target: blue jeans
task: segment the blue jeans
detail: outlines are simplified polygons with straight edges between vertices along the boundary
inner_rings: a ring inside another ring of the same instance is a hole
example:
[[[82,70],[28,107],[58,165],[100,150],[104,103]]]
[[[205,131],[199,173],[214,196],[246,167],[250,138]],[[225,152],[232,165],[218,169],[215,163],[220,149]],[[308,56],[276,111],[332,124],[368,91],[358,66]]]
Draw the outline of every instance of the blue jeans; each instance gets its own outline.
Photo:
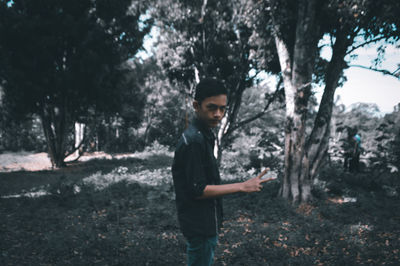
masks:
[[[197,237],[192,237],[187,239],[187,248],[188,266],[209,266],[213,264],[214,252],[216,246],[218,241],[218,236],[209,237],[205,237],[199,236]]]

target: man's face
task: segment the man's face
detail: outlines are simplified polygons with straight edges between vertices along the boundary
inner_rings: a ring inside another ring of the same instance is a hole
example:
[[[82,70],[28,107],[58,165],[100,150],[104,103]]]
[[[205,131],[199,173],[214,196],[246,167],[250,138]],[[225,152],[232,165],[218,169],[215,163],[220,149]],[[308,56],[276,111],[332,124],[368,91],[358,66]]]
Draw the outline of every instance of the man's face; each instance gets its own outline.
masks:
[[[193,105],[197,114],[198,118],[205,122],[207,126],[211,128],[215,128],[219,123],[222,119],[225,113],[227,102],[227,95],[221,94],[222,95],[212,96],[206,98],[200,103],[194,100]]]

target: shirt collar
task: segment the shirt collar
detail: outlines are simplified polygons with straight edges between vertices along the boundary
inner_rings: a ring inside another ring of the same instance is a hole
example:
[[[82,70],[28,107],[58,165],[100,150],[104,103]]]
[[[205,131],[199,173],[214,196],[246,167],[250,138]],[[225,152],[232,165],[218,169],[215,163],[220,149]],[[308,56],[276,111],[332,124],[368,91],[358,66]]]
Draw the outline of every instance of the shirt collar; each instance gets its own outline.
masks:
[[[205,122],[200,119],[196,117],[193,119],[193,123],[197,129],[199,129],[203,134],[206,139],[213,141],[215,141],[215,137],[213,131],[207,126]]]

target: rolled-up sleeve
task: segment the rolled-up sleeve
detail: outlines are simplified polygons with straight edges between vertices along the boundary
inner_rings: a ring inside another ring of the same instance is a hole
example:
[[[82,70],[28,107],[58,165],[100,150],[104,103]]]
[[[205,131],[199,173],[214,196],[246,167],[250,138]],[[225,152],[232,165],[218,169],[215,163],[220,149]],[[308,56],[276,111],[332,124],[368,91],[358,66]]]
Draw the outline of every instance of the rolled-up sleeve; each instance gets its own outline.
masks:
[[[204,164],[202,156],[204,150],[201,144],[196,142],[191,144],[187,145],[184,153],[184,158],[185,164],[184,169],[185,181],[185,185],[187,196],[191,198],[196,198],[202,195],[207,184],[206,182],[206,178],[204,170]]]

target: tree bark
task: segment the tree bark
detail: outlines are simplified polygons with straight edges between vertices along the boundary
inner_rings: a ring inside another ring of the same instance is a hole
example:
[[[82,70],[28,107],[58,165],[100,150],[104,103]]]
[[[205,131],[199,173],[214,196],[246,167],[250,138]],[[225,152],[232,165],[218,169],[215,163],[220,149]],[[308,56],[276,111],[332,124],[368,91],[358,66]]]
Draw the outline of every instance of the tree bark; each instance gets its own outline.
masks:
[[[306,202],[312,199],[311,190],[312,182],[318,172],[327,153],[329,143],[330,125],[334,101],[334,95],[340,77],[345,66],[344,58],[348,48],[353,42],[355,34],[350,28],[344,25],[336,32],[332,58],[329,63],[326,75],[326,83],[323,95],[310,137],[305,142],[305,126],[311,87],[312,75],[317,46],[318,27],[315,23],[315,2],[309,1],[299,5],[299,12],[296,31],[296,39],[292,59],[286,45],[279,35],[279,27],[276,27],[275,39],[283,76],[286,98],[285,152],[285,169],[281,192],[282,197],[290,200],[294,203]]]
[[[217,134],[217,141],[216,146],[214,150],[214,153],[217,159],[218,165],[222,158],[222,153],[223,149],[226,145],[226,138],[230,135],[232,131],[230,129],[235,123],[237,119],[237,116],[239,112],[242,100],[243,93],[246,88],[243,82],[239,82],[237,89],[236,88],[234,97],[230,98],[235,100],[229,104],[228,110],[225,116],[222,121]],[[242,80],[246,79],[244,77]]]
[[[335,91],[338,85],[338,82],[346,63],[345,63],[344,58],[348,48],[353,42],[355,34],[349,28],[344,26],[337,33],[335,37],[335,43],[333,47],[332,56],[328,66],[324,91],[316,118],[314,122],[314,126],[306,145],[306,152],[303,161],[303,168],[308,170],[302,172],[302,179],[312,181],[316,176],[328,151],[331,120],[334,103],[334,97]]]
[[[315,22],[316,12],[316,0],[306,1],[302,0],[298,6],[298,16],[296,28],[296,37],[292,57],[287,45],[280,35],[280,26],[274,22],[274,36],[282,73],[285,90],[286,113],[285,130],[285,169],[281,192],[282,197],[297,203],[303,200],[308,200],[311,196],[306,180],[301,180],[302,165],[303,157],[305,150],[305,128],[308,109],[308,101],[311,94],[311,86],[312,76],[318,40],[318,28]]]
[[[64,106],[60,107],[55,107],[48,104],[44,104],[42,110],[43,110],[41,116],[42,125],[48,147],[48,153],[53,167],[59,168],[66,166],[64,161],[65,157],[65,153],[66,123],[66,110]]]
[[[79,157],[81,152],[80,150],[81,144],[83,140],[84,136],[85,124],[83,123],[75,122],[75,144],[74,146],[76,149],[74,153],[74,157]]]

